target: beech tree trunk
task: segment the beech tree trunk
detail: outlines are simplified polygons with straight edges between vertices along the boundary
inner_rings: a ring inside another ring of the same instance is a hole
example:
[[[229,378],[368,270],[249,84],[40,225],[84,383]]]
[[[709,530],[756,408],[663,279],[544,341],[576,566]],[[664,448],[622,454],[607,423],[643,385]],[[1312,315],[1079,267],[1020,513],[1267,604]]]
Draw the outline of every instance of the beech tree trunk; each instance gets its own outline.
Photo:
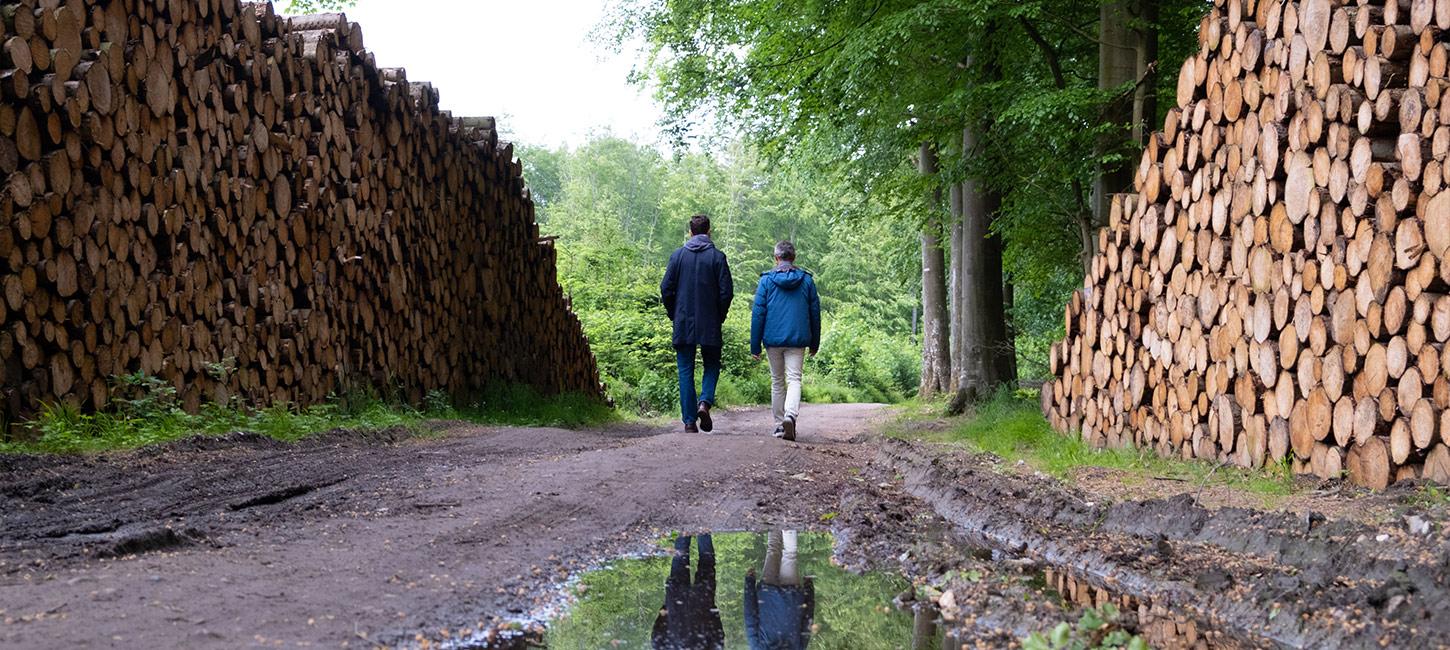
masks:
[[[961,379],[963,371],[968,363],[963,333],[965,311],[963,277],[964,259],[963,255],[964,233],[962,213],[963,209],[963,185],[955,182],[949,189],[949,213],[951,221],[950,234],[949,287],[951,365],[953,369],[949,390],[958,392],[963,384]]]
[[[1007,370],[1006,381],[1015,385],[1019,377],[1019,369],[1015,346],[1016,337],[1018,329],[1015,323],[1015,315],[1012,310],[1015,303],[1015,291],[1014,284],[1009,280],[1004,283],[1004,325],[1005,337],[1004,342],[1007,347],[1004,353],[1003,362]]]
[[[982,337],[985,343],[982,360],[984,371],[979,392],[984,396],[998,389],[1001,385],[1016,382],[1016,363],[1015,346],[1008,323],[1008,307],[1011,303],[1011,295],[1005,282],[1003,240],[991,232],[990,227],[1001,205],[1001,196],[986,189],[983,183],[982,192],[982,211],[974,216],[975,228],[969,227],[967,231],[979,233],[983,243],[983,253],[980,264],[981,280],[975,291],[979,294],[977,309],[981,319]]]
[[[960,198],[960,235],[954,243],[954,251],[960,251],[953,259],[960,278],[958,299],[961,321],[953,347],[960,350],[960,362],[956,367],[956,392],[949,411],[957,414],[970,402],[990,394],[1001,384],[1015,380],[1015,349],[1010,338],[1006,318],[1006,307],[1009,297],[1004,283],[1002,245],[1001,239],[991,234],[991,224],[1000,206],[1000,198],[981,180],[967,179],[957,187]],[[963,149],[965,156],[977,155],[977,136],[972,127],[963,130]]]
[[[1136,31],[1136,71],[1135,78],[1141,80],[1134,93],[1132,138],[1136,147],[1143,147],[1157,120],[1157,85],[1159,0],[1137,0],[1138,8]]]
[[[1137,0],[1106,0],[1100,5],[1098,89],[1112,91],[1137,79],[1139,53],[1138,34],[1131,25]],[[1125,163],[1101,165],[1093,187],[1093,226],[1088,228],[1084,243],[1091,247],[1096,229],[1107,223],[1112,194],[1122,192],[1132,185],[1132,172]],[[1136,101],[1128,101],[1133,95],[1115,97],[1104,106],[1101,123],[1127,126],[1134,123],[1134,110]],[[1120,148],[1129,136],[1129,131],[1114,129],[1099,137],[1096,154],[1100,158]]]
[[[940,190],[934,190],[928,200],[929,215],[921,233],[922,267],[923,357],[919,395],[926,398],[949,390],[951,376],[949,318],[947,302],[945,257],[941,243]],[[936,175],[938,167],[937,155],[932,143],[923,143],[920,148],[919,169],[924,176]]]

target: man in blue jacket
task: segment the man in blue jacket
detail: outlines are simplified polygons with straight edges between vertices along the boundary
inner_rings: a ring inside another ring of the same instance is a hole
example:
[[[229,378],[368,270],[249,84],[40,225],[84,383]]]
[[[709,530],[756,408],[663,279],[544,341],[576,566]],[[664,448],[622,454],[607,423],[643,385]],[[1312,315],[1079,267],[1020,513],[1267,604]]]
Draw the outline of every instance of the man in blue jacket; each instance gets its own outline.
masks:
[[[781,241],[774,248],[775,268],[763,274],[757,289],[752,309],[751,354],[758,360],[764,347],[769,360],[772,379],[772,405],[776,428],[774,436],[794,441],[801,396],[802,369],[806,352],[814,356],[819,350],[821,326],[819,295],[811,274],[795,266],[796,250],[790,241]]]
[[[710,237],[710,220],[705,214],[693,216],[689,223],[690,239],[671,255],[661,286],[661,296],[668,315],[673,322],[673,345],[676,351],[682,418],[686,432],[711,431],[713,427],[710,411],[714,405],[716,387],[721,368],[722,329],[733,294],[733,283],[725,254],[715,247]],[[697,345],[704,362],[702,393],[696,397],[694,375]]]

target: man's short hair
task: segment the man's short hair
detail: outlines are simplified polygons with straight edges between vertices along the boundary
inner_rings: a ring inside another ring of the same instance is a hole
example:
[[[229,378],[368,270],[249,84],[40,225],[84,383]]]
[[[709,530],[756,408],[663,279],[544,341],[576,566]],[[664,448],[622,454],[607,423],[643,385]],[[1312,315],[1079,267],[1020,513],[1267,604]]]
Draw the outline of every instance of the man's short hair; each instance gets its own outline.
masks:
[[[709,217],[704,214],[697,214],[691,217],[689,224],[690,234],[694,235],[709,234],[711,226]]]
[[[796,256],[796,250],[794,245],[789,241],[779,241],[774,248],[774,256],[781,260],[794,262]]]

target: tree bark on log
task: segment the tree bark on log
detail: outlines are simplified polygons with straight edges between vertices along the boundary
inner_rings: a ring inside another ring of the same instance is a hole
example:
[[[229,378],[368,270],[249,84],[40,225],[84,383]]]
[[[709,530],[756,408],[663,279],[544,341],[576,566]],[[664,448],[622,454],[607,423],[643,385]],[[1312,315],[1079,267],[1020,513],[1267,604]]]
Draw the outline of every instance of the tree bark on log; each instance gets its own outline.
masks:
[[[1131,194],[1114,197],[1104,229],[1085,239],[1085,285],[1071,297],[1064,313],[1065,336],[1048,354],[1054,378],[1043,389],[1044,410],[1055,428],[1097,445],[1136,444],[1170,456],[1254,466],[1285,461],[1296,471],[1330,478],[1346,471],[1354,482],[1377,489],[1399,479],[1444,475],[1450,414],[1450,237],[1450,131],[1444,99],[1450,62],[1441,21],[1450,27],[1450,2],[1345,3],[1331,0],[1246,5],[1216,0],[1199,27],[1199,49],[1180,66],[1176,98],[1159,131],[1146,138]],[[1100,34],[1116,28],[1105,17]]]
[[[146,372],[174,387],[182,406],[193,410],[209,399],[309,405],[356,387],[385,385],[415,404],[432,390],[463,396],[497,383],[529,384],[544,393],[574,391],[601,398],[604,394],[587,340],[556,277],[553,241],[540,239],[532,202],[511,144],[499,142],[492,118],[456,118],[441,109],[432,86],[409,82],[402,70],[379,70],[362,45],[362,29],[340,17],[279,19],[269,4],[219,0],[180,2],[14,0],[5,3],[0,48],[0,209],[0,422],[23,421],[48,402],[92,410],[110,405],[115,376]]]

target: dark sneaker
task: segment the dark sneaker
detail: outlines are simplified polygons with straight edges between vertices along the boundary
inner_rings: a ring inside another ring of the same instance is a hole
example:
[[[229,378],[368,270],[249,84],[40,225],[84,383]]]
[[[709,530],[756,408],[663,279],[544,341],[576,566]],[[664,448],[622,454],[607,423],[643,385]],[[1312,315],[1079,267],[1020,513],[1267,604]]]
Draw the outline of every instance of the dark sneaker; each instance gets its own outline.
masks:
[[[710,403],[702,401],[698,403],[697,416],[700,430],[707,432],[711,432],[713,428],[713,424],[710,413]]]
[[[686,433],[698,433],[699,431],[695,423],[687,423],[683,426]]]
[[[790,441],[795,440],[796,430],[796,422],[794,418],[788,418],[783,421],[781,426],[783,430],[783,439]]]
[[[776,438],[781,438],[784,434],[784,429],[782,425],[778,425],[775,429],[772,435]]]

